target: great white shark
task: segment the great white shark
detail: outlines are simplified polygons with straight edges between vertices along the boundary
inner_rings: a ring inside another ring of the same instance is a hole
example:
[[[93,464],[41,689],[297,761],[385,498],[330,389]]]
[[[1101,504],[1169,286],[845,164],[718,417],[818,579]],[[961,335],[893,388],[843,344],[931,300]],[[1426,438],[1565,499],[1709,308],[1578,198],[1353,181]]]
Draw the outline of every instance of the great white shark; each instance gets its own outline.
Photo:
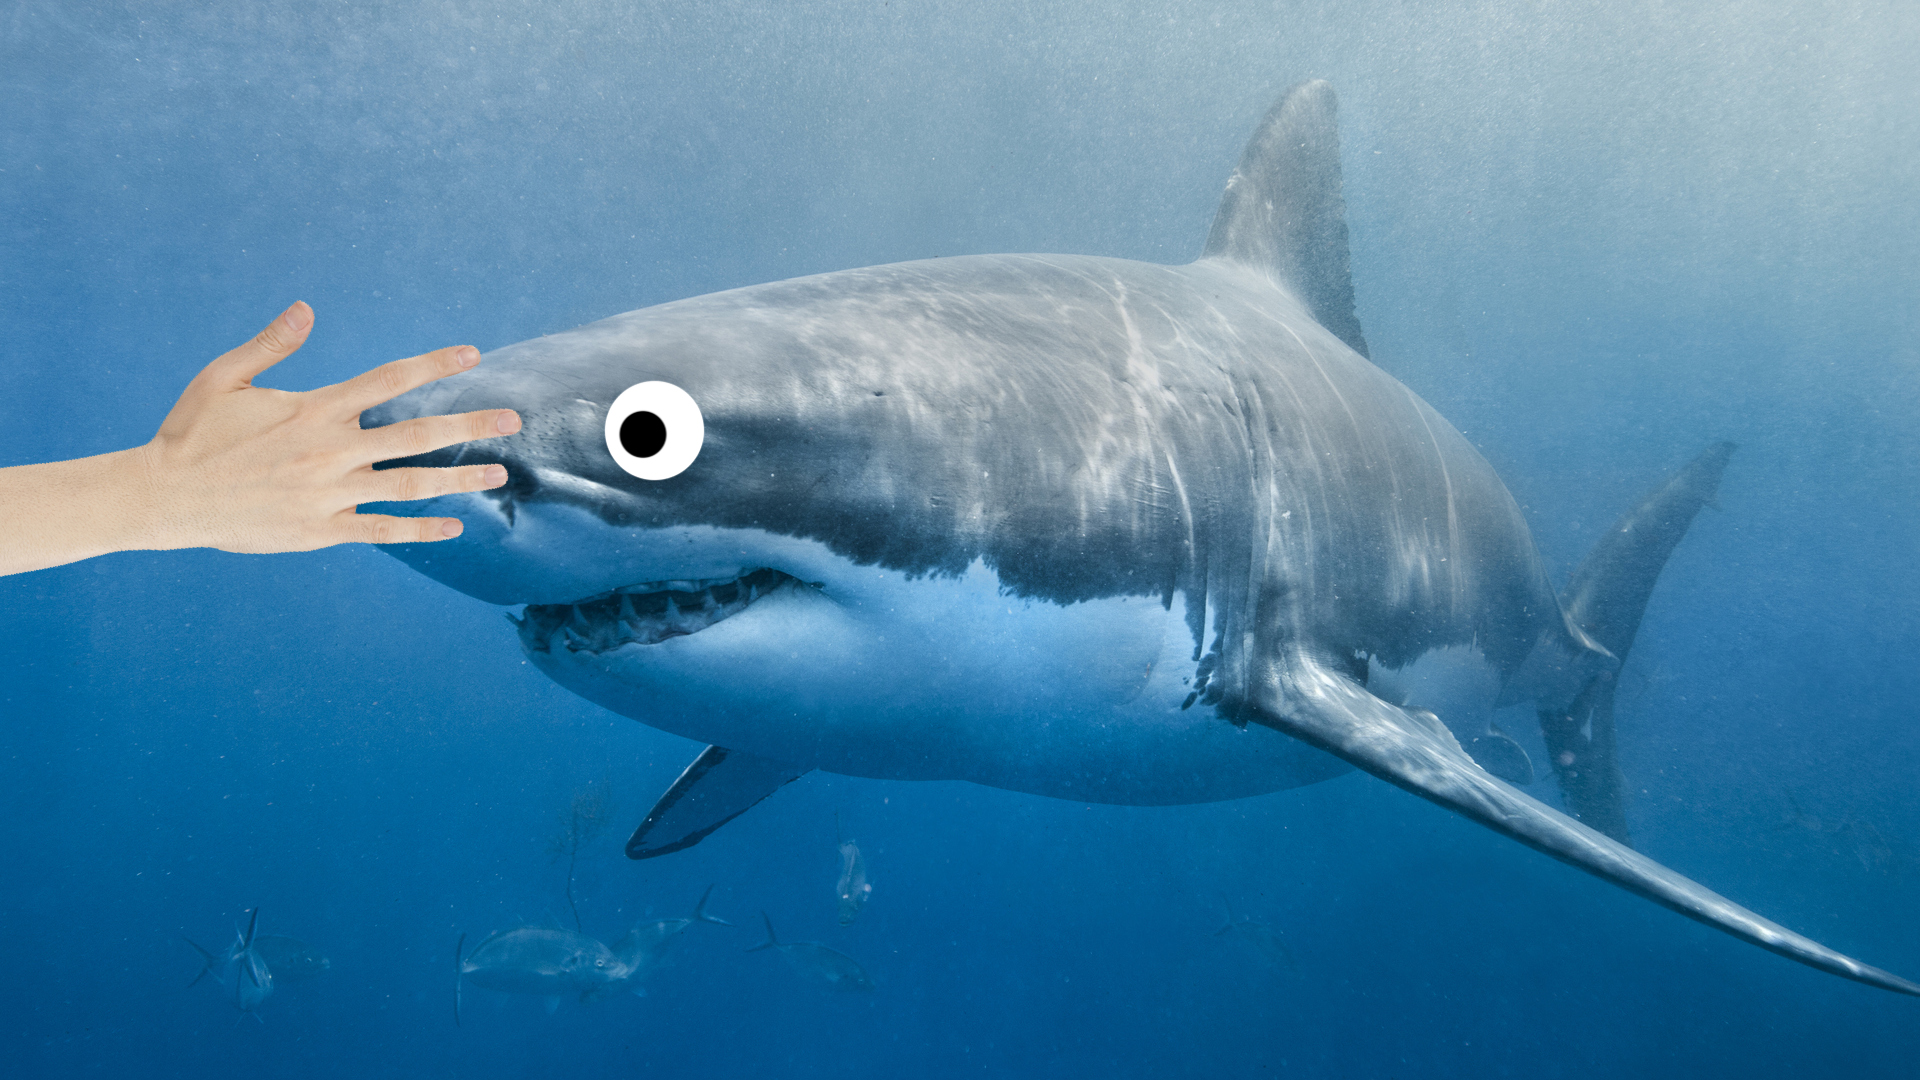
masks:
[[[1412,391],[1371,363],[1354,309],[1333,90],[1315,81],[1292,89],[1264,118],[1229,183],[1200,258],[1180,267],[1088,256],[1029,254],[945,258],[829,273],[667,303],[493,351],[474,373],[421,389],[367,414],[367,426],[490,406],[519,410],[520,434],[407,460],[408,465],[501,460],[512,477],[504,488],[388,509],[465,519],[458,540],[388,550],[426,574],[488,602],[512,606],[527,657],[558,683],[616,712],[710,745],[661,799],[628,846],[636,859],[685,848],[807,770],[903,780],[952,779],[1089,802],[1175,804],[1239,798],[1318,782],[1356,767],[1701,922],[1827,972],[1912,995],[1919,987],[1772,923],[1631,849],[1612,752],[1611,687],[1662,566],[1718,483],[1732,447],[1715,444],[1624,516],[1558,595],[1513,496],[1467,440]],[[1516,789],[1533,775],[1524,750],[1490,722],[1495,708],[1532,702],[1571,817]]]

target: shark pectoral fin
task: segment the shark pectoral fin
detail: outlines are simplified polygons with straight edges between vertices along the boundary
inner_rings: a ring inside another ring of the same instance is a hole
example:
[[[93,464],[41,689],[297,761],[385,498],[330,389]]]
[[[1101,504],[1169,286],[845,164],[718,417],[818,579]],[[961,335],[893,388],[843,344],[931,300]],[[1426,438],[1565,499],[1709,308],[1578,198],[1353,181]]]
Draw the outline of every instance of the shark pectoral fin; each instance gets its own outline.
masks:
[[[808,770],[716,746],[708,746],[661,797],[627,843],[626,853],[630,859],[645,859],[688,848]]]
[[[1437,714],[1423,709],[1405,707],[1395,702],[1383,702],[1394,705],[1411,721],[1415,722],[1443,746],[1463,753],[1484,770],[1510,783],[1528,785],[1534,781],[1534,772],[1530,758],[1519,744],[1489,720],[1485,734],[1460,742]]]
[[[1545,853],[1713,927],[1820,970],[1901,993],[1920,996],[1920,985],[1854,960],[1758,916],[1627,847],[1517,791],[1480,768],[1455,743],[1417,715],[1381,701],[1349,678],[1302,655],[1276,665],[1265,679],[1255,720],[1331,753],[1387,781]]]

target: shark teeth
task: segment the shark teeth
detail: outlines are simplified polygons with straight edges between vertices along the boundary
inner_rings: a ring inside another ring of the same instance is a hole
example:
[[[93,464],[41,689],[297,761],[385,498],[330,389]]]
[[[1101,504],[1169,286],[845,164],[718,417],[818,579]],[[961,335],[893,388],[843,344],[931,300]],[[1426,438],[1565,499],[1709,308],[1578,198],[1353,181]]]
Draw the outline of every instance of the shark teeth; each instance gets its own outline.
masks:
[[[673,638],[693,634],[741,612],[751,604],[777,590],[801,585],[795,577],[763,567],[732,579],[678,579],[632,584],[569,604],[528,605],[522,618],[508,614],[528,652],[551,653],[557,646],[572,652],[604,653],[630,644],[651,645]]]

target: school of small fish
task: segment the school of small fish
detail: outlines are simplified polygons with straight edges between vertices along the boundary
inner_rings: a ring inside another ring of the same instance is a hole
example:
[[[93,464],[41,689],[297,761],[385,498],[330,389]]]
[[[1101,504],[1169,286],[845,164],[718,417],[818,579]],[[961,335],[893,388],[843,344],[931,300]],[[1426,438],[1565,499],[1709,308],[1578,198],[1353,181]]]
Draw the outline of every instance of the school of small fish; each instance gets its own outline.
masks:
[[[623,992],[645,997],[646,983],[666,966],[675,943],[696,923],[732,928],[735,924],[706,911],[715,886],[709,885],[688,915],[636,923],[611,946],[583,932],[555,926],[524,925],[493,933],[468,950],[464,934],[456,945],[455,1020],[460,1024],[467,987],[540,999],[551,1014],[567,999],[587,1004]],[[330,959],[316,947],[287,935],[258,933],[259,908],[249,909],[245,931],[236,927],[233,944],[217,954],[183,938],[198,953],[203,965],[188,987],[211,977],[243,1017],[254,1016],[279,986],[313,979],[331,969]],[[874,979],[854,957],[820,942],[779,940],[770,916],[762,911],[765,940],[745,952],[775,951],[803,981],[840,994],[873,993]],[[1268,967],[1296,969],[1296,958],[1277,928],[1249,916],[1237,916],[1228,900],[1226,921],[1214,935],[1237,942]],[[840,869],[834,888],[839,926],[855,922],[873,891],[864,857],[855,840],[836,838]]]

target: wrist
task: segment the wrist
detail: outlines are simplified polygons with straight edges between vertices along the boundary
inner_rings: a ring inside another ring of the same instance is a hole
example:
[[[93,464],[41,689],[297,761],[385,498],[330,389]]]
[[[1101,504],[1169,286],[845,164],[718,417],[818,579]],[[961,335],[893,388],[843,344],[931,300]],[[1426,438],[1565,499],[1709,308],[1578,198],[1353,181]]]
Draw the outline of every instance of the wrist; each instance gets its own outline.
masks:
[[[167,550],[196,546],[181,534],[169,512],[162,458],[155,441],[147,444],[101,456],[109,489],[108,504],[113,507],[114,519],[110,527],[116,550]]]

